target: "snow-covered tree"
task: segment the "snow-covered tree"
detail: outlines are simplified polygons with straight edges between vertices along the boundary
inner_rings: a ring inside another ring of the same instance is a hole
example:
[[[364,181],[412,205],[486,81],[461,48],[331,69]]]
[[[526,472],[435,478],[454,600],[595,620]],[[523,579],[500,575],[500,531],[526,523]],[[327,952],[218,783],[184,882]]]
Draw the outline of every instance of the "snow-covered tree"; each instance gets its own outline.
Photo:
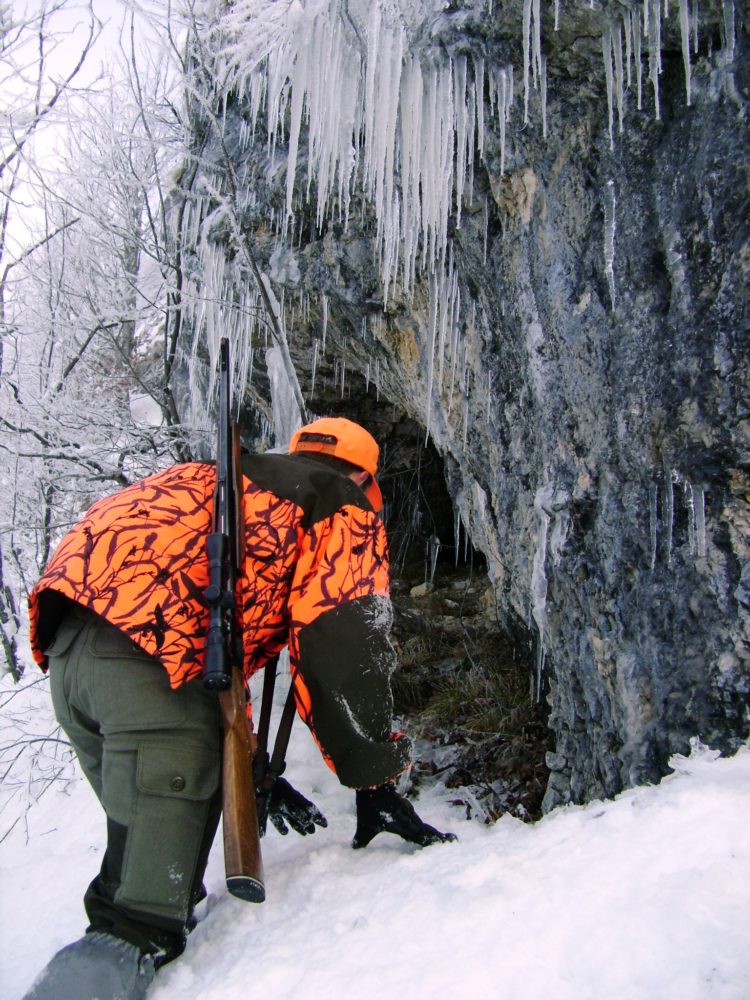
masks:
[[[16,647],[23,597],[65,528],[97,497],[171,460],[190,457],[190,445],[182,431],[170,383],[172,363],[166,343],[179,279],[165,205],[173,163],[182,161],[180,121],[168,97],[168,77],[162,64],[138,65],[133,44],[124,43],[117,81],[102,81],[85,91],[73,88],[74,71],[56,84],[45,59],[46,48],[54,44],[54,21],[44,9],[37,19],[2,29],[7,58],[18,58],[2,139],[3,199],[0,287],[0,473],[3,483],[0,579],[0,630],[7,667],[18,676],[21,670]],[[33,140],[43,127],[55,144],[35,149]],[[76,67],[80,68],[98,29],[92,16],[89,37]],[[29,46],[29,34],[36,32],[37,63]],[[57,128],[50,132],[53,108]]]

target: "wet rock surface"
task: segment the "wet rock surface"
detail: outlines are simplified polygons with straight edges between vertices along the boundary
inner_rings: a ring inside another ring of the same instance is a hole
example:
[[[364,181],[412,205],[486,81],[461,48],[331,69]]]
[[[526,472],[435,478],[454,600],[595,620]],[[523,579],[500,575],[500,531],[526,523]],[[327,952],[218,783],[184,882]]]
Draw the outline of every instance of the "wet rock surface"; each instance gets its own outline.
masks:
[[[446,788],[452,802],[465,810],[466,817],[489,823],[507,813],[525,821],[539,819],[549,774],[547,757],[553,738],[546,724],[546,706],[537,702],[530,685],[528,634],[510,635],[498,622],[493,588],[483,566],[455,568],[440,564],[432,581],[411,582],[407,575],[393,580],[394,625],[393,638],[400,664],[393,678],[396,711],[415,740],[415,764],[403,783],[410,793],[438,783]]]
[[[456,778],[511,757],[527,760],[531,792],[504,792],[480,807],[491,815],[507,805],[537,813],[540,782],[547,785],[543,808],[615,793],[629,784],[659,780],[673,752],[687,752],[690,736],[730,753],[747,737],[750,690],[750,224],[748,175],[750,58],[747,5],[702,4],[688,108],[677,14],[664,24],[658,121],[644,52],[643,111],[635,110],[635,82],[626,93],[622,134],[614,97],[611,137],[601,36],[630,6],[614,3],[563,10],[559,31],[553,31],[551,7],[542,14],[547,71],[546,138],[542,130],[539,92],[532,92],[530,123],[522,122],[522,3],[453,5],[432,27],[428,59],[464,53],[497,69],[513,63],[518,91],[504,135],[487,108],[483,155],[477,159],[460,221],[451,220],[450,253],[460,299],[458,371],[449,357],[439,373],[430,360],[430,279],[418,275],[412,294],[393,286],[385,310],[373,211],[355,198],[349,222],[314,222],[314,202],[302,203],[283,257],[268,218],[284,210],[283,140],[272,155],[264,138],[239,144],[241,104],[228,108],[228,150],[254,193],[243,218],[258,259],[294,308],[286,328],[302,387],[313,411],[358,414],[385,445],[385,461],[406,446],[397,429],[407,422],[431,440],[462,530],[484,559],[493,594],[493,630],[525,636],[516,671],[531,703],[543,705],[554,741],[521,729],[503,743],[503,720],[479,738],[460,736],[422,768]],[[463,672],[473,644],[469,597],[458,615],[446,602],[457,600],[442,585],[423,597],[397,593],[398,635],[409,678],[429,702],[447,674]],[[426,635],[446,642],[444,664],[432,659],[428,678],[419,666],[418,642]],[[727,56],[726,12],[732,10],[735,54]],[[311,363],[325,321],[327,345]],[[395,566],[402,572],[400,539],[394,534]],[[461,705],[455,729],[468,732]],[[309,154],[303,129],[298,162]]]

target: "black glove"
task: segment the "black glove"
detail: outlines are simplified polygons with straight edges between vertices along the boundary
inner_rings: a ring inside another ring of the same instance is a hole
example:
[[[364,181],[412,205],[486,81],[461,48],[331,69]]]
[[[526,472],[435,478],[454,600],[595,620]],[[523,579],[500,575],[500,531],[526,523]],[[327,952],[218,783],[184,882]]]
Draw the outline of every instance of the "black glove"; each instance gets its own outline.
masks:
[[[291,786],[284,778],[278,777],[275,781],[269,796],[268,805],[268,817],[278,832],[285,836],[288,832],[287,822],[298,833],[302,835],[315,833],[315,826],[327,827],[327,821],[324,816],[314,804]]]
[[[398,835],[407,841],[424,847],[437,842],[456,841],[456,836],[451,833],[442,833],[421,821],[410,802],[398,794],[393,783],[389,782],[376,788],[357,790],[356,795],[357,825],[352,847],[356,849],[366,847],[379,832],[388,832]]]

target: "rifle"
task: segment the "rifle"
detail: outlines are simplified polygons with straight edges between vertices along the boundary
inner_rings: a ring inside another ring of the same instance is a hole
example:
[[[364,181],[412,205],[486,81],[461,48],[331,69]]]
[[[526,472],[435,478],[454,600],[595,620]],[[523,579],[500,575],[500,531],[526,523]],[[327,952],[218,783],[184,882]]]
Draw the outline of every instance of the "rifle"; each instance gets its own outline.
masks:
[[[218,693],[223,722],[222,799],[226,883],[229,893],[247,901],[263,902],[265,892],[252,766],[254,747],[247,716],[241,631],[237,627],[235,603],[235,585],[244,557],[244,534],[243,495],[238,428],[231,420],[231,400],[229,342],[223,337],[220,346],[219,422],[212,531],[206,541],[210,582],[204,594],[210,613],[205,653],[204,686]]]

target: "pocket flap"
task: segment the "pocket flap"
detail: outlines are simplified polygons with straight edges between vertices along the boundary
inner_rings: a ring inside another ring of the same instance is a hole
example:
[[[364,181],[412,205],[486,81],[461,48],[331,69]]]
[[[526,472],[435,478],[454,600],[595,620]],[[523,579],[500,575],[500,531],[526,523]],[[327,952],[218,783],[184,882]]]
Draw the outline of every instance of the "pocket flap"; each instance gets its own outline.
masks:
[[[84,626],[84,622],[77,618],[71,616],[63,620],[58,628],[52,641],[44,651],[44,654],[48,657],[61,657],[65,655]]]
[[[139,790],[147,794],[196,800],[204,800],[210,798],[218,787],[220,771],[219,753],[213,754],[200,745],[170,745],[146,743],[139,747],[137,781]]]
[[[128,636],[106,620],[102,619],[97,623],[93,638],[93,650],[96,655],[105,657],[118,658],[143,658],[147,656]]]

